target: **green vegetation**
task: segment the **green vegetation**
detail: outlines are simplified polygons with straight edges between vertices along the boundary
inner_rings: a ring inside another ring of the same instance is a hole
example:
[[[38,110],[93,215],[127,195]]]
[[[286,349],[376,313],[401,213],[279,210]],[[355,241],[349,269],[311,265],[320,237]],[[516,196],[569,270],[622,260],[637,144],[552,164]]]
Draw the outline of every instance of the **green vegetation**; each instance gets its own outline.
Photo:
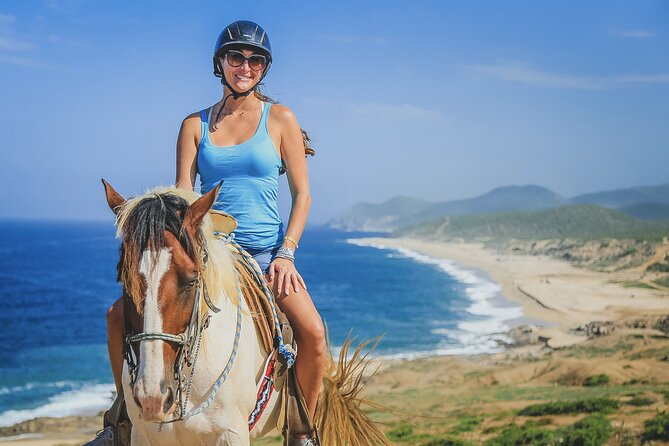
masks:
[[[665,261],[661,263],[654,263],[647,267],[646,271],[649,272],[669,272],[669,259],[665,258]]]
[[[518,414],[524,416],[539,416],[565,414],[588,413],[600,412],[605,413],[611,413],[621,405],[618,401],[608,398],[593,398],[589,399],[570,401],[557,401],[546,403],[530,405],[520,410]]]
[[[496,437],[485,442],[485,446],[515,446],[519,445],[552,446],[559,444],[565,446],[603,446],[613,433],[613,429],[609,420],[602,415],[596,414],[588,416],[572,425],[554,430],[542,429],[528,423],[521,427],[512,424],[507,427]]]
[[[669,288],[669,276],[665,276],[667,277],[662,277],[655,280],[654,279],[654,283],[655,283],[658,285]]]
[[[451,433],[456,434],[464,432],[469,432],[474,430],[484,421],[485,417],[481,416],[475,416],[467,415],[459,418],[458,423],[455,428],[452,429]]]
[[[564,446],[597,446],[604,445],[613,433],[613,429],[609,420],[601,414],[595,414],[587,417],[581,420],[569,427],[561,430],[562,436],[562,440],[561,444]]]
[[[396,441],[400,441],[410,439],[414,434],[414,430],[413,426],[407,424],[403,424],[387,432],[386,435],[389,440]]]
[[[434,439],[427,442],[422,445],[425,446],[470,446],[474,444],[467,441],[460,440],[456,438],[444,437],[445,438]]]
[[[642,437],[642,441],[645,442],[652,440],[669,440],[669,413],[663,412],[653,418],[644,422],[644,432]]]
[[[627,238],[651,241],[659,241],[669,233],[669,222],[649,221],[641,221],[620,212],[598,206],[580,204],[538,211],[517,211],[467,215],[457,215],[432,221],[398,231],[394,235],[404,235],[436,237],[442,238],[459,237],[466,239],[473,239],[482,237],[498,240],[536,240],[569,238],[587,240],[607,238]]]
[[[604,374],[600,374],[598,375],[594,375],[589,377],[585,380],[583,385],[588,387],[603,386],[607,385],[609,383],[609,379],[608,375]]]
[[[636,396],[628,401],[624,403],[627,405],[640,407],[638,406],[647,406],[655,404],[657,402],[653,399],[648,397],[638,396]]]

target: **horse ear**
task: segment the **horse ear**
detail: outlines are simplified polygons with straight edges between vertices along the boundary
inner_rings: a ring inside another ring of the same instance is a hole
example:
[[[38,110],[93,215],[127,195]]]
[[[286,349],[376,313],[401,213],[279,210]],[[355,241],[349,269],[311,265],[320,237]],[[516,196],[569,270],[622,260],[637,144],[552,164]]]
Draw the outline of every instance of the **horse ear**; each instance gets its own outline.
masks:
[[[121,195],[117,193],[114,189],[108,182],[103,179],[101,179],[104,186],[107,202],[112,211],[117,214],[120,207],[124,204],[126,200]]]
[[[191,230],[197,229],[200,225],[203,218],[209,211],[213,205],[217,197],[223,182],[222,180],[218,185],[191,204],[184,219],[184,226]]]

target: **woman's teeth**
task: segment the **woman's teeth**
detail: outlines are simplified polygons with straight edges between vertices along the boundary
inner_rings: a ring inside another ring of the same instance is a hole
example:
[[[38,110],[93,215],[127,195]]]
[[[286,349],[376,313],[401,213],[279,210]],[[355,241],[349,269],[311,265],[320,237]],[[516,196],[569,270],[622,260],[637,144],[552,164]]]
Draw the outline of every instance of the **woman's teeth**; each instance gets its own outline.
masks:
[[[247,76],[245,76],[235,75],[235,77],[242,81],[247,81],[251,80],[251,78]]]

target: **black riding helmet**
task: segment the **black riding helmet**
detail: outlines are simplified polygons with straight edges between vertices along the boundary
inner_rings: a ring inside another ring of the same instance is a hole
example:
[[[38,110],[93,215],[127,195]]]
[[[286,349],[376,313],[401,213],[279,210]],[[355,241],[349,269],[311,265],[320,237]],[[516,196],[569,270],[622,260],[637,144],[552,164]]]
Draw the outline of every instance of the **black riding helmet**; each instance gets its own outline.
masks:
[[[256,23],[251,21],[236,21],[226,27],[220,34],[215,45],[213,59],[214,75],[221,78],[221,83],[229,88],[234,98],[246,96],[252,92],[262,80],[269,70],[272,60],[272,54],[270,41],[268,36],[262,27]],[[228,83],[223,74],[222,64],[220,60],[228,49],[234,48],[251,48],[264,55],[267,59],[267,64],[259,81],[255,87],[244,93],[240,93],[234,90]]]

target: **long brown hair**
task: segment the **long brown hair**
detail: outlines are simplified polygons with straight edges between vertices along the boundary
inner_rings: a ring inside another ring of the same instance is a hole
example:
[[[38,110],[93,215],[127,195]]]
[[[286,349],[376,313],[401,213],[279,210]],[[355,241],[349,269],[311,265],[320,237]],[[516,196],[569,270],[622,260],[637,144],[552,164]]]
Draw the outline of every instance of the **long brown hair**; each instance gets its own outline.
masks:
[[[301,128],[303,142],[305,153],[305,155],[314,156],[315,152],[311,145],[311,140],[307,131]],[[259,84],[256,88],[254,92],[255,97],[262,101],[274,104],[276,104],[279,102],[272,98],[262,93],[259,88],[263,84]]]

